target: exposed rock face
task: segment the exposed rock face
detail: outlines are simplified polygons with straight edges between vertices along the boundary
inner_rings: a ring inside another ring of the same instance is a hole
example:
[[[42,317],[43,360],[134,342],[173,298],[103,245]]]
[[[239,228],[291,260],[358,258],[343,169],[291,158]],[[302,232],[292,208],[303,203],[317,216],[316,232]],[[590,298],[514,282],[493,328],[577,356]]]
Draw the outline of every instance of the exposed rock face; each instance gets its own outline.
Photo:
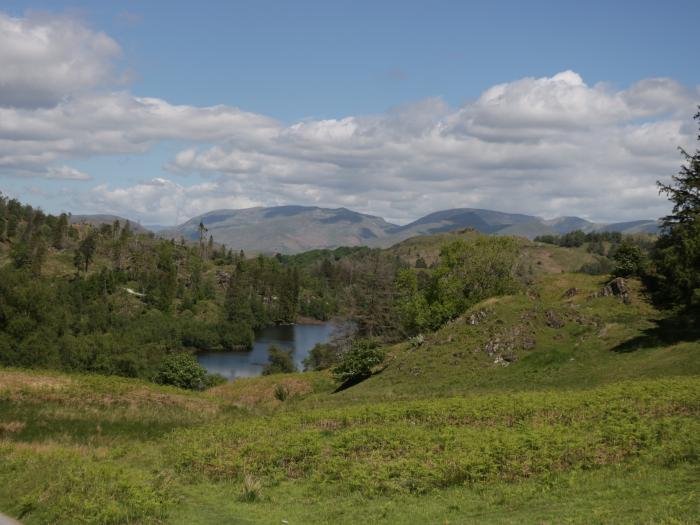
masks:
[[[551,310],[547,310],[545,313],[547,327],[558,329],[561,328],[565,325],[564,321],[560,319],[555,312]]]
[[[600,290],[592,294],[591,297],[600,297],[615,296],[621,298],[625,304],[629,304],[631,301],[629,293],[629,289],[624,278],[618,277],[609,282]]]
[[[536,343],[534,333],[531,328],[524,325],[518,325],[508,329],[504,330],[486,343],[482,350],[487,356],[496,358],[495,364],[501,364],[505,366],[518,360],[517,352],[530,350],[535,347]]]
[[[488,314],[486,310],[480,310],[470,315],[467,319],[467,324],[474,326],[479,324],[487,318]]]
[[[226,272],[221,270],[217,270],[216,273],[216,277],[217,283],[220,288],[224,288],[227,286],[231,276],[230,272]]]
[[[562,297],[565,298],[570,298],[576,296],[579,292],[578,288],[573,287],[565,291]]]

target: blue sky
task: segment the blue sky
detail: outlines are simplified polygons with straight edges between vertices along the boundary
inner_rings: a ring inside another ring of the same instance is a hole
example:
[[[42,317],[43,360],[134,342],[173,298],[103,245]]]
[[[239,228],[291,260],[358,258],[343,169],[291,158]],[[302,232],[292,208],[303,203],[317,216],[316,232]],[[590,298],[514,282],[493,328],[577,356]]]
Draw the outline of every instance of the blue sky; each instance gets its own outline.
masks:
[[[173,222],[216,207],[296,203],[351,207],[403,222],[425,212],[451,206],[480,206],[551,216],[570,212],[604,221],[663,214],[666,204],[652,196],[654,180],[671,175],[679,161],[673,145],[692,141],[692,108],[700,99],[696,22],[700,16],[700,2],[196,2],[17,2],[9,0],[0,9],[8,19],[52,26],[52,19],[70,19],[73,25],[56,30],[53,37],[89,57],[91,72],[99,65],[112,71],[82,85],[68,82],[46,99],[24,104],[21,111],[39,114],[50,104],[76,104],[81,98],[118,92],[134,98],[155,97],[172,107],[232,107],[275,122],[253,138],[247,121],[230,134],[202,130],[206,123],[174,137],[151,124],[126,146],[108,141],[95,146],[58,151],[42,166],[13,158],[0,165],[0,190],[51,210],[122,212],[145,222]],[[504,130],[503,117],[487,120],[478,101],[490,88],[505,84],[511,87],[514,121],[531,135]],[[634,187],[616,212],[586,187],[606,181],[600,171]],[[643,166],[644,176],[635,178],[636,158],[627,173],[621,165],[629,153],[659,142],[664,132],[670,144]],[[609,152],[599,166],[587,166],[583,150],[606,132],[620,142],[622,150]],[[119,50],[93,54],[94,40],[67,38],[77,29],[107,36]],[[52,77],[36,78],[36,67],[18,55],[17,62],[34,68],[33,76],[4,83],[0,71],[0,90],[21,89],[25,82],[54,84]],[[103,122],[88,123],[95,137],[130,130],[141,117],[129,115],[115,127],[105,130]],[[556,77],[572,89],[563,96],[555,83],[527,84],[523,79],[550,79],[563,72],[574,71],[585,88],[573,77]],[[462,150],[451,141],[437,145],[427,138],[448,127],[465,144]],[[667,84],[644,90],[641,100],[633,86],[661,77]],[[458,163],[441,166],[454,147],[467,153]],[[505,142],[513,146],[480,159],[477,154]],[[191,163],[173,162],[179,153],[193,149],[196,155]],[[518,152],[529,140],[541,148],[535,155]],[[414,161],[398,156],[402,150],[426,152]],[[520,115],[523,101],[545,111]],[[14,141],[34,132],[12,127]],[[569,119],[591,117],[575,131]],[[621,135],[624,129],[637,139],[631,147]],[[17,97],[10,93],[4,106],[17,108]],[[475,129],[476,113],[491,130]],[[85,176],[62,177],[65,166]],[[562,162],[564,155],[580,156],[580,163]],[[65,140],[85,141],[89,135],[68,135]],[[177,203],[166,200],[174,192],[181,196]],[[554,127],[551,111],[562,112]],[[640,128],[651,123],[659,124],[656,129]],[[455,125],[459,117],[471,123]],[[613,105],[624,98],[624,108]]]

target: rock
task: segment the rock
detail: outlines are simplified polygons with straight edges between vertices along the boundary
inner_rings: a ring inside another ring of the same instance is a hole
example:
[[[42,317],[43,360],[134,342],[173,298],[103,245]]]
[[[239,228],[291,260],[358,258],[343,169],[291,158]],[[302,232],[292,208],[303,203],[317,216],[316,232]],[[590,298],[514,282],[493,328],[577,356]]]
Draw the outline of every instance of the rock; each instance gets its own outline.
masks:
[[[624,279],[620,277],[618,277],[609,282],[607,286],[609,286],[612,291],[613,295],[621,297],[625,302],[625,303],[629,303],[629,290],[626,283]]]
[[[501,356],[500,355],[496,357],[494,361],[494,365],[508,366],[511,363],[505,359]]]
[[[470,315],[467,319],[467,324],[474,326],[479,324],[486,319],[488,313],[484,310],[480,310]]]
[[[617,277],[609,282],[597,292],[594,293],[589,296],[595,298],[600,297],[615,296],[621,298],[625,304],[630,304],[631,301],[627,285],[624,279],[620,277]]]
[[[570,298],[576,296],[579,292],[578,288],[573,287],[568,289],[564,292],[564,293],[562,297],[566,298]]]
[[[218,286],[223,288],[227,286],[231,276],[230,272],[226,272],[221,270],[217,270],[216,273],[216,279]]]
[[[559,318],[555,312],[551,310],[545,311],[546,322],[547,326],[553,328],[558,329],[563,327],[565,323]]]

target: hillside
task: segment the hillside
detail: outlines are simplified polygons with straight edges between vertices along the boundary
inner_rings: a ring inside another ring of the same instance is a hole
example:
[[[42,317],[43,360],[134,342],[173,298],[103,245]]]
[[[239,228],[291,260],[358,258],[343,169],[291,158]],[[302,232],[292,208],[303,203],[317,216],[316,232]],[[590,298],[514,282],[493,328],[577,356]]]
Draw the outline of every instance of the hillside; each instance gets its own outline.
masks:
[[[199,222],[207,228],[206,236],[212,235],[215,241],[245,252],[293,254],[315,249],[332,249],[341,246],[365,246],[386,248],[409,238],[466,229],[473,229],[486,234],[509,235],[533,238],[539,235],[567,233],[579,229],[586,231],[618,231],[622,233],[656,232],[659,228],[655,220],[608,224],[594,223],[575,217],[567,217],[545,220],[535,216],[469,208],[445,210],[429,214],[404,226],[392,224],[379,217],[362,214],[343,208],[333,209],[299,206],[265,207],[237,210],[217,210],[195,217],[179,226],[159,230],[158,235],[163,238],[178,240],[182,237],[191,241],[199,240]]]
[[[409,341],[388,347],[387,359],[372,378],[339,393],[327,372],[277,375],[237,381],[198,394],[133,380],[6,369],[0,371],[0,477],[0,508],[30,524],[70,520],[88,523],[401,523],[587,523],[696,522],[699,512],[700,365],[697,339],[665,327],[671,320],[648,304],[637,282],[629,280],[629,299],[598,295],[605,278],[563,272],[579,252],[535,244],[525,247],[525,256],[537,269],[535,281],[523,293],[485,300],[419,343]],[[283,402],[276,393],[282,387],[288,394]]]

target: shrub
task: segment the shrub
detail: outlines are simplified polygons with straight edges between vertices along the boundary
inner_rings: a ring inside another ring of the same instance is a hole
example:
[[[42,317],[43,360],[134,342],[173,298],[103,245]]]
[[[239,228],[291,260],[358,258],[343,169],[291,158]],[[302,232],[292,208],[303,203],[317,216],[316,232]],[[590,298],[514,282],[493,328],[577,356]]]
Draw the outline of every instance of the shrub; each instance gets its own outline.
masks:
[[[227,321],[219,324],[219,337],[221,346],[226,350],[251,350],[254,339],[254,335],[251,325],[241,322]]]
[[[246,474],[244,478],[243,483],[241,498],[242,501],[250,502],[258,500],[261,497],[262,485],[261,481],[249,474]]]
[[[182,388],[197,390],[202,390],[206,387],[207,374],[206,370],[203,366],[199,364],[194,356],[188,353],[182,352],[167,355],[154,379],[157,383],[176,386]]]
[[[280,373],[289,373],[296,372],[297,370],[292,357],[292,350],[282,350],[273,345],[268,349],[269,361],[263,368],[262,375],[270,375]]]
[[[289,396],[289,391],[287,387],[285,385],[281,384],[276,384],[274,390],[274,395],[276,399],[282,402],[284,402]]]
[[[629,242],[623,242],[617,249],[613,255],[613,259],[615,263],[613,274],[618,277],[627,277],[633,275],[641,275],[644,265],[644,255],[639,247]]]
[[[210,388],[226,383],[227,379],[223,376],[219,374],[207,374],[204,387],[206,389]]]
[[[305,371],[327,369],[335,365],[338,361],[336,348],[333,345],[317,343],[310,351],[307,357],[303,361]]]
[[[342,355],[339,363],[333,370],[333,374],[337,380],[344,383],[360,381],[370,376],[373,368],[381,363],[384,358],[384,353],[376,340],[366,339],[361,339],[355,341],[350,349]]]

